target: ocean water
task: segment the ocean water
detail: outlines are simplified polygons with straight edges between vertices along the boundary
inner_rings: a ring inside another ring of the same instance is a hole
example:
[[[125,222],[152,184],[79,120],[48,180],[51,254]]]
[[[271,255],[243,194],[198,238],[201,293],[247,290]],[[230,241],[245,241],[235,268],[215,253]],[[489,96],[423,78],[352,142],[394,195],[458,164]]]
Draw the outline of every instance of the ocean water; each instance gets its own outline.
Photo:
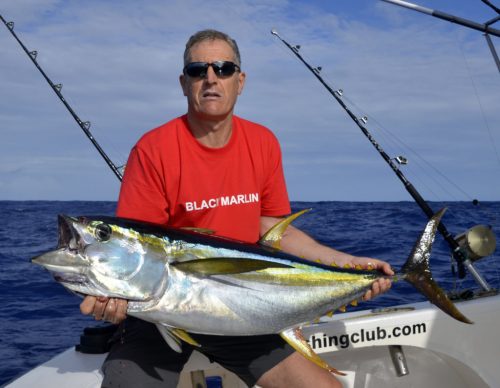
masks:
[[[0,386],[77,343],[84,327],[97,325],[94,320],[79,313],[80,299],[56,283],[46,271],[30,262],[30,258],[55,247],[57,243],[57,215],[61,213],[71,215],[112,215],[115,209],[115,202],[55,201],[0,201],[0,299]],[[294,224],[321,242],[353,254],[380,258],[390,262],[394,268],[399,268],[410,252],[416,239],[426,223],[426,219],[420,209],[413,202],[293,202],[294,211],[306,208],[313,208],[310,212],[298,219]],[[491,225],[497,232],[500,228],[500,202],[486,202],[476,205],[466,202],[430,203],[435,211],[444,206],[449,207],[443,221],[452,234],[458,234],[477,224]],[[458,281],[452,273],[449,249],[440,235],[436,240],[431,258],[431,267],[435,278],[447,290],[457,287],[462,290],[477,287],[470,276]],[[387,294],[352,309],[368,309],[424,300],[406,282],[397,282]],[[497,288],[500,284],[499,248],[492,256],[477,263],[477,268],[492,286]]]

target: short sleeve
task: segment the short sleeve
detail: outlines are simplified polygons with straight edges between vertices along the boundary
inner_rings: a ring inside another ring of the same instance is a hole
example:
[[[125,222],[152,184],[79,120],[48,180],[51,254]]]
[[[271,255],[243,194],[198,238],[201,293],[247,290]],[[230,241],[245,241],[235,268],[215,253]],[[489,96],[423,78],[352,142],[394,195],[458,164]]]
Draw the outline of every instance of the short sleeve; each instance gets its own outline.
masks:
[[[276,217],[290,214],[291,210],[283,170],[281,149],[277,139],[272,135],[268,151],[267,160],[268,172],[262,192],[261,215],[264,216],[272,216]]]
[[[135,145],[130,154],[127,163],[120,191],[116,214],[119,217],[127,218],[159,224],[166,224],[169,218],[168,213],[168,204],[165,192],[165,186],[161,175],[147,155],[142,149]]]

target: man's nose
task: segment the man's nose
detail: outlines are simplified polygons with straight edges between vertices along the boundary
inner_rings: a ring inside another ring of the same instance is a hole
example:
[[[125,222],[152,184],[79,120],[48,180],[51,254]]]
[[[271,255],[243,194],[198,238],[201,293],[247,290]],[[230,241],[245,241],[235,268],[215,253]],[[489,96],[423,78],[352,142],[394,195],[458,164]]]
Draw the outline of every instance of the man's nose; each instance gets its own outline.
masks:
[[[205,78],[206,82],[211,83],[216,83],[218,79],[218,78],[212,66],[208,66],[207,72]]]

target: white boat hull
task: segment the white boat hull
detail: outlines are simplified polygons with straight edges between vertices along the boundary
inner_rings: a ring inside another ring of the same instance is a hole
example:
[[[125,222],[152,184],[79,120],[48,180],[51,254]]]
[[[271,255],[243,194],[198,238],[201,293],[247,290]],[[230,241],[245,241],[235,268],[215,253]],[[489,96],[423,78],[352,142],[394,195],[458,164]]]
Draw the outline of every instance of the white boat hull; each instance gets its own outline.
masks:
[[[340,379],[345,387],[362,388],[420,387],[425,386],[447,388],[476,387],[500,387],[500,337],[498,333],[500,318],[500,296],[496,295],[459,303],[460,310],[475,323],[471,325],[463,324],[452,319],[433,306],[426,302],[379,310],[347,313],[324,319],[319,323],[303,329],[316,351],[336,368],[348,374]],[[105,356],[82,354],[70,349],[5,386],[11,388],[35,387],[40,388],[57,387],[86,388],[99,387],[102,377],[99,368]],[[221,375],[226,387],[246,386],[233,375],[216,364],[212,364],[203,356],[195,354],[184,369],[179,387],[190,387],[189,371],[204,370],[206,375]],[[398,377],[389,350],[389,345],[401,345],[406,359],[407,375]]]

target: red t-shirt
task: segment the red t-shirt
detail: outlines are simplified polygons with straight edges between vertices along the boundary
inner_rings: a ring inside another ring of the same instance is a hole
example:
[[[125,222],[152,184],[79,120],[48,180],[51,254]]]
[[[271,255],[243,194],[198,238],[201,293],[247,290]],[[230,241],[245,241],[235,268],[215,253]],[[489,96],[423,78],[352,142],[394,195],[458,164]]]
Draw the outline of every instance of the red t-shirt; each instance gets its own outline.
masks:
[[[271,131],[262,126],[234,116],[231,138],[226,146],[219,148],[210,148],[203,145],[194,138],[188,127],[187,117],[183,115],[145,134],[132,150],[128,160],[118,202],[117,216],[177,227],[195,227],[212,229],[218,235],[255,243],[259,238],[260,216],[283,216],[291,212],[283,173],[279,143]]]

